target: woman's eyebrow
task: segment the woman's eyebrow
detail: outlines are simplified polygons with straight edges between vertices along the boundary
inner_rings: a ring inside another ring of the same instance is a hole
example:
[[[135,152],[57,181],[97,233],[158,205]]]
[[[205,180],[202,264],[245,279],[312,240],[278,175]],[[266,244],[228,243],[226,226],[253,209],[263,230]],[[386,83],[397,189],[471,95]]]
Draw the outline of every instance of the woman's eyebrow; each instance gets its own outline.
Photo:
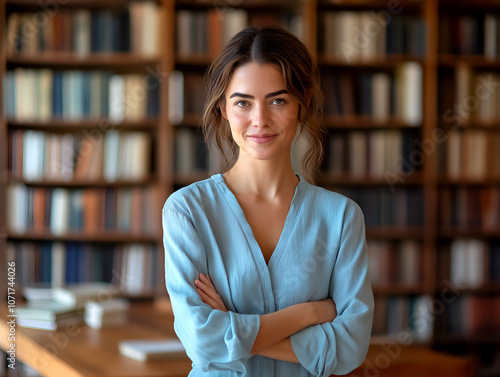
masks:
[[[247,94],[240,93],[238,92],[233,92],[235,93],[231,94],[229,98],[238,97],[253,99],[255,98],[254,96]],[[284,89],[274,92],[270,93],[265,95],[265,98],[268,98],[276,96],[282,94],[288,94],[288,91]]]

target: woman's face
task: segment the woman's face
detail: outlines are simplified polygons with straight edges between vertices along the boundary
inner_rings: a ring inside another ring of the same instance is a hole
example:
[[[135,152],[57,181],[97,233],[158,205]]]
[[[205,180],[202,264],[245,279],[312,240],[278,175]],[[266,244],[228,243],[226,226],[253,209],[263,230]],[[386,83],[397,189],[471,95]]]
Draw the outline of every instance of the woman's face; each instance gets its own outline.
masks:
[[[233,72],[232,78],[225,93],[225,104],[222,108],[222,114],[229,122],[233,138],[240,149],[240,158],[244,153],[258,160],[274,159],[278,157],[290,157],[291,145],[297,130],[298,122],[299,102],[295,97],[288,93],[281,70],[277,66],[270,64],[261,64],[253,62],[239,67]]]

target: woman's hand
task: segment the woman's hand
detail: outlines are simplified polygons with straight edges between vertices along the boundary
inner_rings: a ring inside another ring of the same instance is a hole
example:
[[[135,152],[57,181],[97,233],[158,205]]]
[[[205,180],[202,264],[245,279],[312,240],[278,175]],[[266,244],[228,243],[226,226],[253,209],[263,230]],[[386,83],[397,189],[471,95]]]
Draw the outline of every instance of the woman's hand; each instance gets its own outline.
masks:
[[[336,318],[337,314],[336,306],[333,299],[330,298],[323,300],[309,303],[312,305],[313,314],[312,318],[316,319],[315,320],[315,324],[319,324],[332,321]]]
[[[228,311],[222,299],[216,290],[208,274],[206,276],[200,273],[199,275],[199,279],[195,279],[195,285],[197,288],[197,292],[200,296],[204,303],[205,303],[214,309],[219,310],[226,312]]]

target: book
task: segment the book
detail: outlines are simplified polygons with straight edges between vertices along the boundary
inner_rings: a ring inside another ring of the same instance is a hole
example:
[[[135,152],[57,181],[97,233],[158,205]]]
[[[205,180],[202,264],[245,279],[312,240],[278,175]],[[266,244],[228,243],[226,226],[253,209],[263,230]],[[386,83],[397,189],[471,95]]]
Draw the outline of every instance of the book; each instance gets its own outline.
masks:
[[[125,340],[119,342],[119,350],[121,354],[130,358],[140,361],[161,360],[168,359],[185,358],[186,356],[185,350],[181,342],[176,339],[168,339],[164,340]]]
[[[25,306],[18,306],[16,309],[16,313],[19,318],[50,321],[55,321],[63,316],[67,316],[70,314],[75,314],[75,306],[62,303],[54,298],[55,299],[37,300],[28,301]]]
[[[64,287],[54,287],[53,294],[54,300],[63,305],[74,307],[77,307],[90,300],[98,300],[103,297],[108,298],[113,296],[116,291],[110,283],[100,282],[89,282],[87,283],[82,283],[71,285],[67,285]]]

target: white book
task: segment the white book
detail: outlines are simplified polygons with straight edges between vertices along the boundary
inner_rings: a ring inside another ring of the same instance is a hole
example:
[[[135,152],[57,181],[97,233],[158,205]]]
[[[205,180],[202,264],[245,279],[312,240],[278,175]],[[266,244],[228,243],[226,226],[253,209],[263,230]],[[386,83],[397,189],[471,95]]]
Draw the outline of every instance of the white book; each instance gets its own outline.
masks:
[[[423,79],[422,66],[416,62],[407,62],[398,67],[397,72],[397,78],[398,82],[396,86],[396,98],[397,104],[396,108],[400,111],[399,115],[408,126],[418,126],[422,121],[423,85]]]
[[[28,204],[28,190],[27,186],[20,184],[16,184],[8,186],[7,196],[8,200],[7,201],[8,212],[7,219],[8,226],[10,230],[17,233],[21,233],[25,232],[27,228]]]
[[[361,49],[357,48],[357,44],[355,42],[355,38],[357,34],[356,30],[359,28],[360,18],[358,13],[353,11],[342,11],[338,13],[335,21],[339,24],[339,28],[334,28],[337,32],[337,36],[335,39],[336,46],[335,47],[335,54],[337,58],[349,62],[359,61],[361,58]]]
[[[125,99],[125,79],[123,75],[115,75],[110,76],[109,85],[109,118],[112,123],[118,123],[122,122],[125,116],[125,108],[126,104]]]
[[[143,30],[142,35],[143,39],[142,44],[142,54],[146,56],[157,56],[159,49],[159,40],[160,34],[159,30],[160,18],[160,13],[159,8],[156,2],[152,1],[149,1],[142,3],[143,8],[142,15],[143,20],[142,22]]]
[[[74,171],[74,160],[75,152],[74,135],[69,133],[62,135],[61,142],[61,159],[59,163],[59,179],[67,182],[72,180]]]
[[[361,51],[361,59],[367,60],[371,60],[376,59],[378,54],[377,47],[377,35],[373,35],[372,33],[365,33],[361,34],[364,37],[359,39],[359,43],[356,39],[354,40],[355,46],[359,47]],[[370,25],[373,25],[373,20],[372,16],[370,12],[359,12],[359,30],[365,30],[369,29]],[[360,34],[358,31],[358,38]],[[380,34],[385,34],[384,32]]]
[[[16,309],[16,314],[21,317],[25,319],[31,319],[51,321],[56,321],[59,317],[64,316],[71,314],[75,314],[75,307],[70,305],[63,304],[53,299],[48,300],[41,300],[29,301],[23,306],[18,306]]]
[[[484,241],[477,239],[468,239],[467,242],[467,285],[470,287],[476,288],[480,286],[484,283],[486,270],[487,257],[487,250]]]
[[[144,81],[142,76],[138,74],[128,74],[124,76],[125,84],[125,96],[126,100],[124,117],[129,121],[135,121],[145,119],[147,112],[147,92],[143,82]]]
[[[39,77],[39,92],[37,96],[39,104],[39,119],[42,121],[47,121],[51,119],[52,115],[52,104],[53,92],[52,88],[53,76],[53,71],[50,69],[42,69],[38,71]]]
[[[366,174],[367,170],[367,136],[364,132],[354,131],[349,134],[349,170],[350,174],[354,177],[362,177]]]
[[[132,244],[128,246],[129,251],[127,255],[128,260],[127,263],[127,273],[125,277],[126,281],[126,291],[131,294],[139,294],[143,292],[144,286],[143,282],[144,280],[145,258],[145,250],[143,245],[137,244]]]
[[[484,54],[486,58],[491,59],[497,59],[497,27],[498,27],[496,15],[490,13],[486,13],[484,21]]]
[[[411,318],[415,318],[417,319],[415,326],[412,330],[411,333],[414,339],[418,342],[427,342],[431,340],[433,335],[433,321],[428,319],[433,317],[433,303],[431,297],[427,295],[419,296],[414,299],[413,311],[414,312],[410,314]],[[418,320],[419,319],[425,319],[427,320]]]
[[[463,239],[454,239],[451,244],[451,258],[450,275],[450,279],[451,283],[460,287],[467,286],[469,282],[468,280],[467,265],[469,261],[468,254],[468,248],[467,241]]]
[[[139,361],[181,358],[185,358],[186,356],[185,350],[181,342],[177,339],[167,339],[165,340],[127,340],[119,342],[119,350],[122,355],[126,356]]]
[[[31,121],[37,119],[36,115],[37,102],[38,102],[36,86],[36,71],[33,69],[26,69],[24,73],[24,84],[23,89],[21,94],[23,98],[24,104],[24,119]]]
[[[66,254],[65,245],[60,242],[56,242],[52,244],[52,259],[51,282],[53,287],[59,287],[64,286],[65,282],[66,268]]]
[[[223,45],[227,44],[237,33],[244,29],[248,26],[248,14],[246,10],[239,9],[233,8],[227,8],[224,13],[223,26]]]
[[[169,104],[168,113],[170,123],[174,125],[181,123],[183,119],[184,111],[184,82],[183,73],[180,71],[173,71],[169,76],[168,82],[169,94]]]
[[[132,132],[128,134],[130,140],[128,153],[135,157],[131,160],[130,167],[130,178],[136,180],[143,179],[147,177],[150,165],[149,151],[151,150],[150,136],[146,133],[142,132]]]
[[[116,290],[111,284],[103,282],[90,282],[86,283],[81,283],[69,285],[62,287],[54,287],[53,294],[54,300],[64,305],[75,307],[82,305],[91,300],[97,301],[114,297]]]
[[[23,178],[27,181],[39,180],[43,178],[45,150],[45,133],[39,131],[28,130],[24,132],[23,139]]]
[[[85,9],[80,9],[73,12],[73,49],[76,55],[82,57],[87,56],[91,51],[91,14],[89,10]]]
[[[52,193],[51,211],[50,224],[50,228],[51,232],[55,235],[61,235],[65,233],[68,229],[69,221],[69,192],[67,189],[59,188],[55,188]]]
[[[117,180],[118,176],[118,165],[119,151],[120,135],[118,131],[113,130],[106,133],[104,137],[104,151],[103,174],[105,181],[113,182]]]
[[[385,73],[377,73],[372,76],[372,106],[373,116],[374,120],[382,122],[387,120],[390,115],[390,92],[391,80],[389,75]]]

